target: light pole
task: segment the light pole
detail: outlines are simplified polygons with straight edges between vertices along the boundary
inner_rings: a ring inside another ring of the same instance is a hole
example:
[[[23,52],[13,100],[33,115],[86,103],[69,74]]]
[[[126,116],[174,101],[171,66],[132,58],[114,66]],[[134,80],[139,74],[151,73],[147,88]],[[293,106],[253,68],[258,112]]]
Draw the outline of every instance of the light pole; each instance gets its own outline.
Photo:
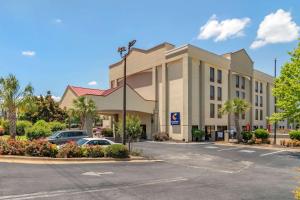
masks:
[[[128,43],[128,47],[127,50],[125,46],[121,47],[118,48],[118,53],[119,51],[120,55],[124,62],[123,80],[123,137],[122,142],[125,146],[126,142],[126,63],[127,57],[129,54],[131,49],[134,45],[136,42],[136,40],[133,40]]]
[[[274,127],[274,143],[276,146],[276,136],[277,132],[276,134],[277,130],[277,123],[275,120]],[[274,64],[274,76],[276,80],[277,74],[277,68],[276,63],[277,65],[277,60],[275,57]],[[274,113],[278,112],[277,111],[276,103],[277,101],[276,102],[276,97],[274,97]],[[274,84],[274,87],[276,87],[276,84]]]

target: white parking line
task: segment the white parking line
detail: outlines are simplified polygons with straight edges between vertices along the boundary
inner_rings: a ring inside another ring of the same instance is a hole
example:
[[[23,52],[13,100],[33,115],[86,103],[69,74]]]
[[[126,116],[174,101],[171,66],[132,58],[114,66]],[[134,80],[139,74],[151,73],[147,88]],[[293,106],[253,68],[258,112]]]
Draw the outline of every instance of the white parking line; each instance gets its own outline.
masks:
[[[110,175],[114,174],[112,173],[114,172],[84,172],[86,173],[82,173],[82,175],[93,176],[109,175]]]
[[[213,146],[206,146],[203,148],[212,149],[217,149],[219,147]]]
[[[232,150],[243,149],[243,147],[232,147],[234,148],[229,148],[217,150],[220,151],[228,151]]]
[[[280,153],[285,151],[287,150],[281,150],[273,152],[262,154],[259,156],[262,157],[275,154]]]
[[[238,152],[249,153],[253,153],[257,151],[249,150],[241,150]]]

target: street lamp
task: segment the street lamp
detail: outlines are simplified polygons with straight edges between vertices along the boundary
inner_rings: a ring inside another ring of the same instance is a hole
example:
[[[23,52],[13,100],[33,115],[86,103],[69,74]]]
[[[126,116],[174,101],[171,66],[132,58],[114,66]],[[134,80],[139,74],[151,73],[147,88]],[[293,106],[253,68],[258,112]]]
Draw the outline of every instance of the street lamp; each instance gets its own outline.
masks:
[[[136,42],[136,40],[129,41],[127,49],[123,46],[118,48],[118,53],[119,51],[120,55],[124,62],[123,80],[123,140],[122,142],[125,146],[126,142],[126,64],[127,56],[128,56],[130,52],[132,47],[133,47]]]
[[[277,123],[275,120],[274,127],[274,144],[276,145],[277,128]],[[276,80],[277,72],[277,68],[276,63],[277,65],[277,60],[275,57],[274,64],[274,76]],[[274,113],[278,112],[277,111],[276,103],[277,103],[276,97],[274,97]],[[274,87],[276,87],[276,84],[274,84]]]

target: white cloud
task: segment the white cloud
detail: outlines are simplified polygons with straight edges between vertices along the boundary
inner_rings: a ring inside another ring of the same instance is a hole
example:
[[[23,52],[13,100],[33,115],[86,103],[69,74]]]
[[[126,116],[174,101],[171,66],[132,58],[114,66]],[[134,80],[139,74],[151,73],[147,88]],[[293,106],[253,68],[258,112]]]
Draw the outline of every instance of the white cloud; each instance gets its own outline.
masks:
[[[62,98],[58,96],[54,96],[52,95],[53,100],[57,102],[59,102],[61,99]]]
[[[63,22],[62,19],[58,18],[53,21],[58,24],[59,24]]]
[[[91,86],[97,85],[97,82],[96,81],[92,81],[87,84]]]
[[[24,56],[31,57],[35,56],[36,52],[35,54],[35,51],[22,51],[21,55],[22,54]]]
[[[287,12],[281,9],[279,9],[274,13],[272,13],[266,16],[265,16],[264,20],[260,23],[259,27],[255,41],[251,44],[250,48],[254,49],[257,48],[264,46],[268,44],[283,43],[290,42],[296,40],[299,36],[300,27],[293,21],[292,17],[290,12]]]
[[[214,38],[215,42],[227,40],[227,39],[232,38],[244,36],[244,30],[246,26],[251,22],[250,18],[236,18],[228,19],[221,21],[217,19],[216,15],[213,15],[206,23],[205,25],[200,28],[200,32],[197,37],[197,39],[205,40],[207,39]]]

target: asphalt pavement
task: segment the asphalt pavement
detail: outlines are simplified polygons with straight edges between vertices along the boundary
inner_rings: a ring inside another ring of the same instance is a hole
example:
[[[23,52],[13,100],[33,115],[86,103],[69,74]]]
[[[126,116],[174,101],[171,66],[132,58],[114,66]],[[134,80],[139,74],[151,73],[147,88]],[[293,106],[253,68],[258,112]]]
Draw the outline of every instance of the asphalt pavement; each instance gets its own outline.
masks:
[[[282,150],[271,150],[217,145],[208,143],[188,144],[182,144],[147,142],[140,142],[133,145],[134,149],[141,149],[146,156],[157,159],[164,160],[159,162],[145,163],[136,163],[124,162],[101,164],[42,165],[0,163],[0,200],[6,200],[15,199],[19,200],[32,199],[115,199],[127,200],[146,199],[170,199],[174,200],[201,199],[217,200],[254,199],[276,199],[280,200],[293,199],[293,190],[299,185],[300,175],[298,170],[300,165],[300,154]]]

